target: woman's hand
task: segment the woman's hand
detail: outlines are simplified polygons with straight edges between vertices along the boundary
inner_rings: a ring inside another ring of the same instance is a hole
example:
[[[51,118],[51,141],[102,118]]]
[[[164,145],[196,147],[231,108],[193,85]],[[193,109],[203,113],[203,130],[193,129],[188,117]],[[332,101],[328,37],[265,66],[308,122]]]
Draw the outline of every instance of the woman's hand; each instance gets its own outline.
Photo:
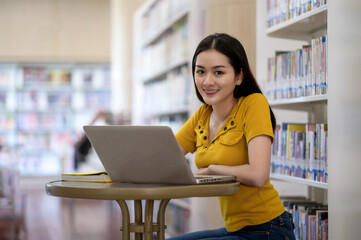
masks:
[[[240,182],[241,184],[252,187],[263,187],[267,182],[269,178],[270,170],[271,140],[270,136],[260,135],[250,140],[248,146],[249,160],[249,164],[247,164],[236,166],[214,165],[209,165],[208,167],[199,169],[193,174],[200,175],[227,175],[236,176],[236,180]]]
[[[201,168],[199,169],[195,172],[193,173],[196,175],[211,175],[211,172],[209,167],[207,168]]]

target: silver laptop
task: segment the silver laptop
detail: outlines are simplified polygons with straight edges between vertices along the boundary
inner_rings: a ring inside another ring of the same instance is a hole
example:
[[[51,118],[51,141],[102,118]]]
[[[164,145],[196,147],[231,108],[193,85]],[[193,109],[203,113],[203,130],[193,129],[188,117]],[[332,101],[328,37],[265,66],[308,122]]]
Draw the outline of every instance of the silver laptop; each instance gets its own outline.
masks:
[[[235,181],[235,176],[205,175],[198,175],[194,176],[185,158],[171,129],[165,126],[83,126],[84,130],[100,160],[111,179],[115,181],[137,183],[183,184],[190,184],[228,182]]]

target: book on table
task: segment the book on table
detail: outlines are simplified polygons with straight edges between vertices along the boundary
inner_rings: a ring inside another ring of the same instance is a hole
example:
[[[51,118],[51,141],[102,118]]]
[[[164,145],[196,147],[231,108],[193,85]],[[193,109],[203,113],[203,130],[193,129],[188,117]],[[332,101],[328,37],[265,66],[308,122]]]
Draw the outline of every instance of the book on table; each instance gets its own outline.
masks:
[[[67,181],[76,181],[95,182],[112,182],[107,172],[105,171],[100,171],[98,172],[77,173],[65,173],[61,175],[61,179]]]

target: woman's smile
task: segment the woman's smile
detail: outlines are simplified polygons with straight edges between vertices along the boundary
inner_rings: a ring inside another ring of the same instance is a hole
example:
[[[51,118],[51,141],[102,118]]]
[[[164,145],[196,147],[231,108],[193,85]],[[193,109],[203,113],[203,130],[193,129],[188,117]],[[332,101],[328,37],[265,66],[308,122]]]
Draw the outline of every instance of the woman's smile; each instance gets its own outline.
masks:
[[[206,94],[207,95],[215,95],[219,90],[220,89],[210,90],[204,89],[204,91]]]

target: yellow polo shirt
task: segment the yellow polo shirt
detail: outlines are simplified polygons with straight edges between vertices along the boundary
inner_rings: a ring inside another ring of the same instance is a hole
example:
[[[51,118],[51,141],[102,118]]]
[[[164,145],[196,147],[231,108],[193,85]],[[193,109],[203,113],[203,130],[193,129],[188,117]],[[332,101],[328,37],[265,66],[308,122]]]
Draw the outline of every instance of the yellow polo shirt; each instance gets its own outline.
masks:
[[[273,132],[270,117],[269,105],[266,99],[262,94],[255,93],[245,97],[241,97],[238,102],[232,110],[229,117],[211,142],[210,143],[208,137],[209,121],[212,110],[212,107],[208,105],[201,106],[195,114],[190,118],[176,135],[177,140],[182,147],[189,152],[196,152],[195,162],[198,168],[206,167],[212,164],[235,166],[249,163],[248,156],[248,142],[254,137],[261,135],[267,135],[273,138]],[[285,210],[281,202],[277,192],[268,180],[266,184],[261,188],[253,187],[249,187],[242,185],[237,193],[231,196],[223,196],[219,198],[222,213],[227,231],[233,232],[241,229],[246,226],[262,224],[269,221],[282,214]]]

